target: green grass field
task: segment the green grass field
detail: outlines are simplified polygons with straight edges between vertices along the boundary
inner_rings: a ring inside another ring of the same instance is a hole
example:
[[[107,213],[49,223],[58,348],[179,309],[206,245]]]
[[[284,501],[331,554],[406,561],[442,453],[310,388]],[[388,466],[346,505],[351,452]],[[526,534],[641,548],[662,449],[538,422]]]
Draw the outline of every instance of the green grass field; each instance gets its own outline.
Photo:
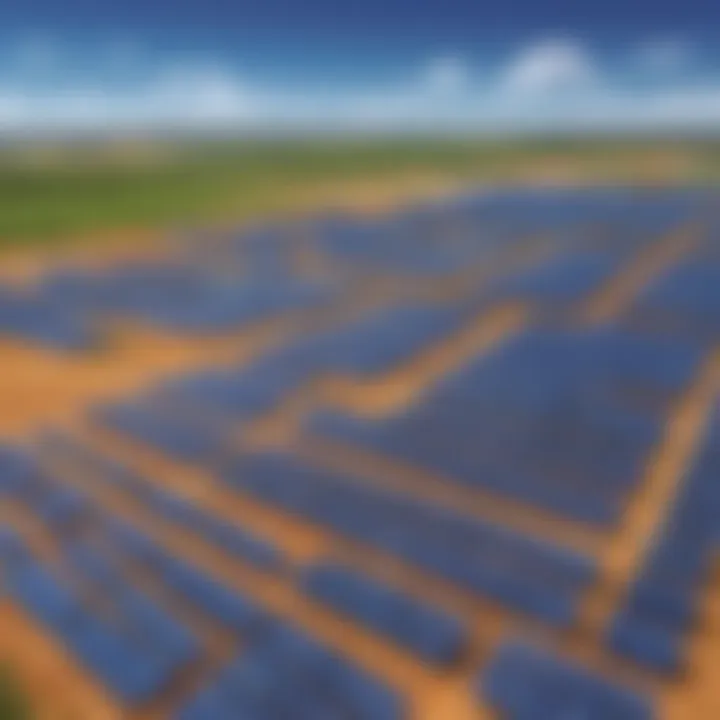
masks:
[[[324,141],[165,143],[130,142],[61,147],[31,145],[7,147],[0,151],[0,248],[49,242],[115,228],[164,228],[178,225],[236,221],[297,208],[320,199],[329,186],[353,193],[356,182],[407,185],[419,177],[440,183],[472,181],[508,181],[554,175],[567,181],[590,180],[625,183],[658,181],[697,182],[720,177],[720,142],[567,141],[504,143],[463,139],[433,140],[384,140]]]

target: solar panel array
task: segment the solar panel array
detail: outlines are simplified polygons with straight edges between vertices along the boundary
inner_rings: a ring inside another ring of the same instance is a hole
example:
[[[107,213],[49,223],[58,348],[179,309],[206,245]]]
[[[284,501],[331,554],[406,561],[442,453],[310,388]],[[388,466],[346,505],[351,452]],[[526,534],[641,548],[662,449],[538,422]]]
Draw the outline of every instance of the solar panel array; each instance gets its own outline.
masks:
[[[0,445],[0,569],[4,604],[48,636],[124,718],[171,717],[180,720],[469,718],[635,720],[691,716],[670,713],[674,695],[707,681],[693,649],[704,635],[720,649],[706,614],[720,529],[720,375],[717,358],[720,321],[720,262],[713,198],[703,191],[499,190],[420,205],[376,219],[335,216],[178,243],[170,257],[97,270],[55,269],[22,287],[8,283],[0,290],[0,332],[6,347],[21,343],[29,352],[112,356],[112,338],[138,325],[196,348],[223,336],[230,354],[148,380],[142,391],[89,404],[81,421],[50,427],[39,418],[35,434]],[[255,330],[279,322],[272,342],[248,354],[240,348]],[[611,310],[599,319],[587,310],[609,297]],[[503,313],[514,319],[502,333],[488,330]],[[285,432],[263,436],[279,422]]]

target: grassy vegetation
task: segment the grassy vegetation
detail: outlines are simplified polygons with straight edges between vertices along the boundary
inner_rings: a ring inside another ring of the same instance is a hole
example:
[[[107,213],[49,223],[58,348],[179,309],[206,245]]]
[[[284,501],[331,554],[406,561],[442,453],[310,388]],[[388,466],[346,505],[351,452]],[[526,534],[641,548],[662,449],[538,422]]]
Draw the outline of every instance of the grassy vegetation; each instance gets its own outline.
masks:
[[[586,178],[623,182],[644,182],[654,178],[689,182],[720,176],[720,143],[685,142],[661,143],[606,141],[495,143],[464,139],[432,140],[375,140],[255,142],[223,141],[199,143],[123,143],[66,147],[13,146],[0,151],[0,248],[122,227],[150,227],[242,219],[308,204],[312,197],[320,198],[325,189],[345,186],[351,194],[356,182],[396,182],[399,186],[420,177],[445,182],[470,180],[491,181],[553,174],[561,179]]]
[[[0,720],[30,720],[31,715],[23,697],[14,685],[8,671],[0,666]]]

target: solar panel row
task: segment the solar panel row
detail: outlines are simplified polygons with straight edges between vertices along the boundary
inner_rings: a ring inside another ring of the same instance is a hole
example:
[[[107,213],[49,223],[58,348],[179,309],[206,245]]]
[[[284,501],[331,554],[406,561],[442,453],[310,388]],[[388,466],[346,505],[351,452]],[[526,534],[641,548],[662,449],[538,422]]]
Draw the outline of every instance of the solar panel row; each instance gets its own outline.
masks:
[[[314,565],[305,571],[302,579],[303,587],[308,594],[371,630],[380,634],[428,662],[442,666],[452,664],[460,658],[468,645],[467,631],[457,619],[430,605],[422,602],[411,595],[389,588],[386,584],[338,563],[327,562]]]
[[[10,595],[48,630],[59,638],[63,644],[87,669],[104,683],[127,705],[142,703],[161,690],[179,670],[187,658],[178,655],[175,636],[165,637],[162,632],[144,633],[141,643],[122,630],[117,622],[113,623],[90,608],[49,569],[36,561],[28,560],[19,565],[14,565],[5,571],[5,584]]]
[[[57,460],[69,459],[73,463],[71,472],[88,472],[95,482],[109,485],[122,491],[159,519],[176,525],[191,534],[200,537],[235,557],[242,560],[259,569],[274,571],[281,569],[285,563],[282,553],[273,543],[227,521],[222,520],[213,514],[200,508],[197,504],[174,493],[155,487],[149,480],[138,473],[86,448],[75,441],[63,436],[56,435],[45,439],[41,446],[45,457]]]
[[[232,487],[352,539],[388,553],[476,594],[489,597],[517,611],[533,615],[553,624],[565,626],[573,621],[578,593],[593,579],[595,570],[592,560],[577,553],[439,508],[387,491],[372,489],[358,482],[309,467],[290,457],[259,455],[241,458],[223,473],[223,479]]]
[[[563,332],[531,330],[447,378],[404,414],[383,420],[371,421],[325,412],[312,419],[309,427],[314,433],[372,450],[438,472],[445,480],[491,490],[546,509],[588,522],[607,524],[615,521],[627,494],[639,479],[643,462],[661,433],[668,403],[692,375],[701,354],[694,348],[614,330]],[[632,391],[642,399],[651,398],[651,406],[632,402]]]
[[[685,637],[697,619],[700,594],[709,577],[719,534],[720,488],[717,481],[720,471],[720,413],[716,412],[715,417],[695,464],[674,502],[647,554],[622,608],[618,612],[609,633],[610,646],[621,654],[662,673],[674,673],[684,667],[683,648]]]
[[[177,720],[204,720],[212,718],[289,717],[301,719],[351,717],[360,720],[399,720],[406,715],[401,699],[374,677],[345,662],[311,638],[281,623],[274,622],[252,639],[248,648],[236,659],[226,666],[212,683],[200,691],[177,715]]]
[[[676,265],[650,285],[638,300],[631,312],[631,321],[638,329],[686,338],[708,343],[717,342],[720,332],[720,257],[705,256],[701,253]]]
[[[557,659],[547,652],[521,642],[507,642],[497,652],[480,678],[479,689],[483,696],[509,720],[580,718],[587,720],[649,720],[655,715],[652,706],[645,697],[608,681],[592,672],[584,670]]]

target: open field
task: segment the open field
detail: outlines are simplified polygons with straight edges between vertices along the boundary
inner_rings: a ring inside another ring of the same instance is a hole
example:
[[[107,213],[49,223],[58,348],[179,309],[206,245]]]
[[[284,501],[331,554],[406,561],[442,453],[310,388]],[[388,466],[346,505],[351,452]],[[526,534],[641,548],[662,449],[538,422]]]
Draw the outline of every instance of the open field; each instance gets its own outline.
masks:
[[[174,143],[170,141],[143,141],[55,146],[33,144],[8,146],[0,150],[0,248],[93,239],[108,231],[166,230],[179,227],[233,224],[281,213],[296,213],[329,206],[374,206],[395,203],[405,198],[447,192],[469,183],[505,183],[522,182],[647,184],[668,182],[683,184],[714,181],[720,177],[720,144],[709,141],[641,141],[600,140],[512,142],[450,139],[444,140],[325,140],[321,141]]]

